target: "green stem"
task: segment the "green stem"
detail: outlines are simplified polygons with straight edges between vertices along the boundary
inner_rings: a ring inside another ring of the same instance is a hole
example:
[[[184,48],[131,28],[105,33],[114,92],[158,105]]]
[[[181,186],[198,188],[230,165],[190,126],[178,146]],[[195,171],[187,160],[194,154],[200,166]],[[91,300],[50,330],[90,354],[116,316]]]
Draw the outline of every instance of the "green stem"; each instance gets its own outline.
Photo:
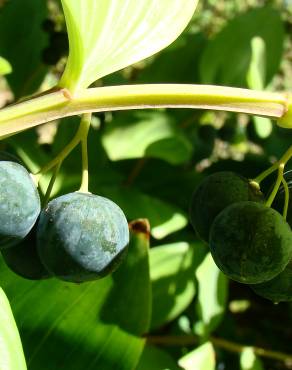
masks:
[[[13,134],[49,121],[68,116],[92,112],[154,108],[191,108],[220,110],[246,113],[276,118],[287,118],[290,97],[285,93],[274,93],[227,87],[206,85],[152,84],[154,85],[129,85],[94,88],[77,91],[73,96],[65,89],[43,95],[5,108],[0,111],[0,138],[4,138]],[[291,127],[291,121],[286,119],[283,125]]]
[[[92,115],[91,113],[86,113],[88,114],[84,114],[81,121],[80,126],[82,133],[81,143],[82,153],[82,179],[81,186],[79,190],[79,191],[84,193],[88,193],[89,178],[88,171],[88,150],[87,143],[88,133],[90,126]]]
[[[211,336],[209,339],[216,347],[224,349],[232,352],[241,353],[248,347],[252,349],[256,355],[263,357],[286,362],[287,361],[292,361],[292,355],[280,352],[268,350],[263,348],[250,346],[246,346],[229,341],[224,339]],[[147,341],[152,344],[171,346],[192,346],[198,344],[199,338],[195,336],[191,335],[183,335],[179,336],[148,336]]]
[[[287,218],[289,203],[289,199],[290,195],[289,194],[289,190],[288,185],[284,177],[283,177],[282,181],[284,189],[285,195],[284,207],[283,212],[283,216],[286,221]]]
[[[283,176],[285,165],[284,163],[280,163],[278,167],[278,174],[277,179],[272,192],[271,193],[267,201],[266,202],[266,206],[270,208],[275,198],[281,184],[283,179]]]
[[[55,167],[53,173],[53,174],[50,180],[46,193],[44,197],[43,204],[43,208],[46,207],[46,206],[49,201],[52,190],[56,179],[62,163],[61,160]]]

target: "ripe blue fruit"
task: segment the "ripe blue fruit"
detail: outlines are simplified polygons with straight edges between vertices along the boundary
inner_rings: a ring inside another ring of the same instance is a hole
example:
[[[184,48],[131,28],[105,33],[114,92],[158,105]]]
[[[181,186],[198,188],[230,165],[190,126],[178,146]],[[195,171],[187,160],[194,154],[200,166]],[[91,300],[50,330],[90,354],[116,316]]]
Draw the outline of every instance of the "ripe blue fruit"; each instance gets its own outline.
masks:
[[[215,218],[222,210],[231,204],[242,201],[256,201],[261,202],[264,198],[258,186],[239,174],[229,171],[224,171],[220,172],[217,172],[205,178],[199,185],[193,194],[190,206],[190,220],[192,225],[200,238],[208,243],[209,237],[210,229]]]
[[[2,250],[2,255],[4,260],[7,265],[13,272],[22,277],[28,279],[35,280],[44,279],[50,277],[50,275],[41,262],[37,251],[36,240],[36,227],[35,225],[28,235],[18,244],[14,246]]]
[[[124,214],[120,208],[110,200],[100,196],[86,193],[74,192],[57,198],[51,201],[41,213],[37,233],[37,240],[38,250],[42,263],[51,274],[66,281],[77,282],[92,280],[102,277],[114,271],[118,266],[125,254],[129,240],[129,233],[128,224]]]
[[[9,247],[21,241],[29,232],[35,223],[40,211],[40,201],[37,189],[29,173],[23,166],[18,163],[7,161],[0,161],[0,249]]]
[[[233,204],[222,211],[215,219],[210,232],[210,248],[213,258],[219,269],[232,279],[243,283],[252,284],[258,284],[272,279],[277,275],[282,272],[289,262],[292,254],[292,233],[289,225],[277,211],[262,204],[248,201]]]

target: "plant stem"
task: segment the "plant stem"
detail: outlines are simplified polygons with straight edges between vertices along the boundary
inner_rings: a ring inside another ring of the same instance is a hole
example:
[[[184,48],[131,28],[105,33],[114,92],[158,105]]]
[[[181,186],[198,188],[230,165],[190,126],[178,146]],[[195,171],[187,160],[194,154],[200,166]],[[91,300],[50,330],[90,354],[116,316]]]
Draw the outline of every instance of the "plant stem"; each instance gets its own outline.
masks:
[[[263,348],[250,346],[246,346],[229,341],[224,339],[211,336],[209,339],[216,347],[224,349],[231,352],[242,353],[247,347],[252,348],[255,354],[259,356],[276,360],[285,361],[292,361],[292,355],[280,352],[268,350]],[[182,335],[180,336],[148,336],[147,341],[152,344],[162,345],[169,346],[192,346],[198,344],[199,338],[195,336],[191,335]]]
[[[92,115],[91,113],[87,113],[83,115],[81,120],[80,127],[82,135],[81,139],[82,155],[82,180],[81,185],[79,191],[84,193],[88,193],[89,178],[88,173],[88,150],[87,143],[88,133],[90,126]]]
[[[95,112],[121,110],[155,108],[191,108],[220,110],[246,113],[276,118],[283,118],[288,117],[290,113],[288,110],[290,98],[286,93],[274,93],[227,87],[206,85],[160,84],[148,85],[126,85],[86,89],[78,91],[72,96],[64,89],[46,94],[5,108],[0,111],[0,137],[4,138],[13,134],[49,121],[72,115]],[[292,123],[286,118],[282,124],[288,127],[292,127]]]
[[[266,206],[270,208],[276,196],[283,179],[283,176],[285,165],[284,163],[280,163],[278,167],[278,174],[276,182],[272,191],[267,201],[266,202]]]
[[[53,173],[53,174],[50,180],[46,193],[44,197],[43,203],[43,207],[44,209],[49,201],[52,190],[56,179],[60,168],[62,163],[63,162],[59,162],[55,167]]]
[[[285,197],[283,213],[283,217],[286,221],[287,217],[289,204],[289,199],[290,195],[289,194],[289,190],[287,182],[283,176],[282,181],[284,189]]]

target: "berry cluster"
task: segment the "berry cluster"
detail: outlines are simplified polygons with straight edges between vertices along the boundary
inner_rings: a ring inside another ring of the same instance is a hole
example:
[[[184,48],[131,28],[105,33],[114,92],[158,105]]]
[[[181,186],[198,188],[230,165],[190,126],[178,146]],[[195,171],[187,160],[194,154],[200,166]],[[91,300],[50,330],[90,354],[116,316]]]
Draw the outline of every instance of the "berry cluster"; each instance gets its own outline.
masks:
[[[230,278],[241,283],[249,284],[257,294],[276,302],[288,300],[292,300],[292,234],[290,226],[285,220],[280,211],[282,204],[279,198],[283,195],[279,192],[278,198],[275,202],[275,209],[265,205],[265,199],[257,183],[249,180],[236,173],[227,171],[215,173],[205,178],[195,191],[192,197],[190,211],[191,222],[199,237],[209,244],[210,250],[214,260],[220,270]]]
[[[17,274],[28,279],[41,279],[53,276],[67,281],[79,283],[100,278],[114,271],[118,266],[125,255],[129,239],[129,231],[127,221],[123,212],[115,203],[108,199],[88,193],[75,192],[61,196],[52,200],[41,210],[40,200],[38,192],[32,177],[22,164],[6,153],[0,153],[0,249],[3,257],[8,266]]]

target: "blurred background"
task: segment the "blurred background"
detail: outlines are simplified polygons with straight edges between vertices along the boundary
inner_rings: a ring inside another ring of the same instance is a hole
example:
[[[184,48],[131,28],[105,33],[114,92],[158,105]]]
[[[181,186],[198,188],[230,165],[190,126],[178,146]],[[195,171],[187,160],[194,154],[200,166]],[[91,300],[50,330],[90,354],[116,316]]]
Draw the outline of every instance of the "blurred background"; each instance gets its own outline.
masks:
[[[184,369],[225,370],[292,369],[292,303],[275,304],[256,295],[248,286],[230,281],[219,272],[208,252],[208,247],[198,239],[188,220],[190,198],[198,183],[208,174],[221,170],[232,170],[250,178],[255,177],[279,158],[292,143],[292,132],[279,128],[272,120],[240,114],[181,109],[104,113],[94,115],[89,138],[90,192],[111,198],[123,209],[128,219],[147,218],[151,226],[151,242],[150,261],[153,295],[152,320],[148,343],[137,370],[178,369],[178,360],[189,354],[194,358],[192,367]],[[96,82],[94,86],[146,83],[186,83],[222,85],[272,91],[292,91],[292,1],[228,0],[200,1],[197,12],[185,32],[169,47],[155,56]],[[68,42],[63,15],[58,1],[30,0],[13,0],[0,0],[0,54],[10,62],[13,72],[0,79],[0,107],[4,106],[25,96],[51,88],[56,84],[64,68],[68,51]],[[55,156],[73,136],[78,126],[79,118],[73,117],[43,125],[0,142],[0,150],[6,150],[18,155],[31,171],[35,171]],[[53,197],[79,189],[81,179],[81,153],[77,148],[64,162],[53,190]],[[271,176],[262,186],[266,195],[275,178]],[[43,177],[40,186],[44,193],[50,177]],[[249,346],[261,347],[268,351],[252,351]],[[29,347],[24,340],[24,348]],[[13,277],[16,282],[21,278]]]

